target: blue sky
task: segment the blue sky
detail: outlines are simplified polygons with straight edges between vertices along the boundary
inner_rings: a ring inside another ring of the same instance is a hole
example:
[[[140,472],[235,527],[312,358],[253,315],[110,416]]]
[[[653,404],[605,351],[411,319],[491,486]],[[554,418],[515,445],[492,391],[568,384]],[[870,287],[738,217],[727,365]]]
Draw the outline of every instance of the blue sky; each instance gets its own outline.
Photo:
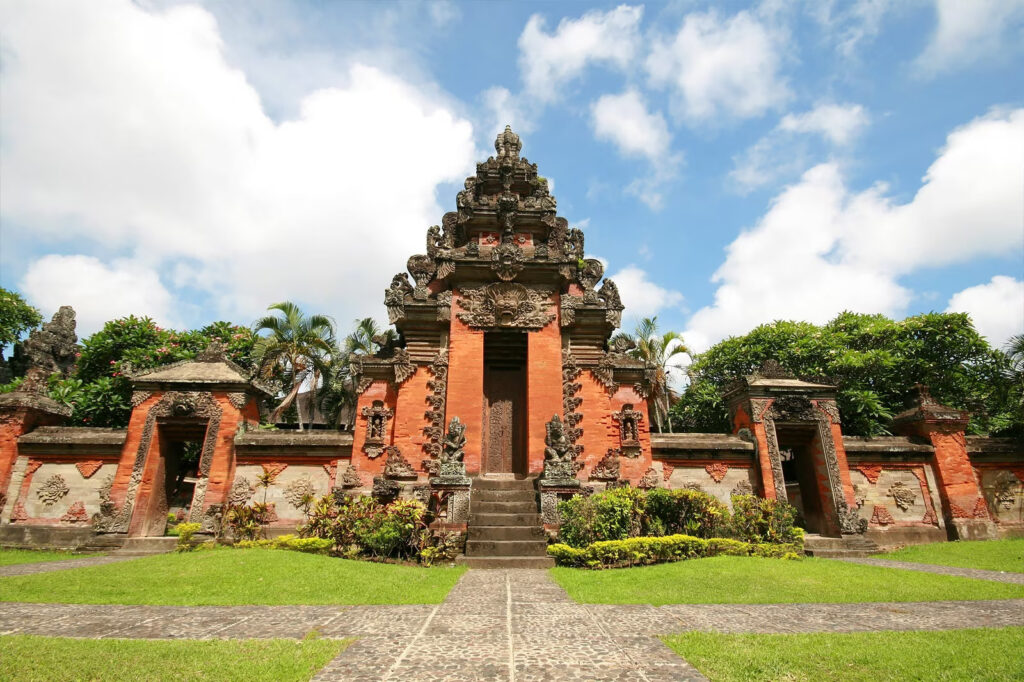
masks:
[[[552,182],[560,213],[585,231],[588,254],[601,258],[624,294],[627,328],[637,315],[657,315],[663,327],[682,331],[695,350],[779,317],[824,322],[845,309],[900,317],[929,310],[965,310],[995,344],[1024,328],[1024,0],[793,2],[558,3],[64,2],[38,0],[0,4],[0,51],[0,285],[20,290],[48,315],[65,302],[79,310],[80,334],[127,313],[149,314],[165,325],[194,327],[219,318],[247,324],[273,302],[287,298],[335,317],[343,329],[356,316],[384,317],[382,291],[410,254],[422,252],[426,227],[438,223],[475,163],[491,153],[495,132],[509,122],[523,138],[523,152]]]

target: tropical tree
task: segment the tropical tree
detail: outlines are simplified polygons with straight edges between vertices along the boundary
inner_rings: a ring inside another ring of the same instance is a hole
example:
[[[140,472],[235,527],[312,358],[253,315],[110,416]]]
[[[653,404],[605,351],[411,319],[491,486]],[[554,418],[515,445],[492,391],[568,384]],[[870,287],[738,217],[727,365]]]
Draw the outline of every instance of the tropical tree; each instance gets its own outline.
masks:
[[[326,373],[335,348],[335,328],[333,320],[327,316],[318,314],[307,316],[296,304],[286,301],[269,306],[268,310],[278,313],[265,316],[255,322],[253,326],[256,333],[269,332],[266,336],[259,336],[254,352],[261,376],[268,379],[279,380],[288,391],[271,414],[271,421],[277,421],[285,410],[294,403],[302,386],[308,383],[313,394],[311,405],[316,403],[316,392],[321,379]],[[302,413],[298,411],[298,430],[303,430]]]
[[[383,344],[389,344],[397,341],[398,336],[394,329],[381,327],[372,317],[355,320],[353,330],[343,341],[342,347],[333,354],[324,381],[318,404],[322,414],[329,416],[335,426],[339,425],[342,415],[346,408],[354,408],[357,400],[356,385],[357,378],[353,371],[353,356],[373,355],[379,351]]]
[[[628,352],[631,356],[641,360],[655,369],[655,375],[652,383],[650,404],[653,408],[653,416],[658,432],[662,431],[665,426],[672,432],[672,425],[669,416],[670,407],[678,398],[678,394],[672,389],[671,370],[678,368],[671,359],[690,352],[680,334],[671,330],[660,334],[656,317],[641,319],[632,334],[622,333],[616,336],[632,342],[635,347]]]
[[[343,351],[346,357],[353,355],[372,355],[381,349],[382,342],[386,344],[397,340],[398,336],[394,329],[387,327],[382,327],[371,317],[355,320],[355,326],[352,332],[345,338]]]
[[[23,334],[37,327],[42,322],[42,317],[39,311],[27,303],[19,293],[0,287],[0,383],[8,381],[11,377],[3,357],[3,352],[6,346],[13,345],[19,341]]]

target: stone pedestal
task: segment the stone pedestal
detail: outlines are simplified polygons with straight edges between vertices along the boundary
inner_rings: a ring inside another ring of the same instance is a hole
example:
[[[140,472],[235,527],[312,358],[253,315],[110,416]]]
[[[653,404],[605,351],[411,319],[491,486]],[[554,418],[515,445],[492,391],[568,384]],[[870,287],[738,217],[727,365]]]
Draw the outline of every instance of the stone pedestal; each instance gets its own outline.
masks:
[[[442,476],[430,479],[430,484],[432,492],[444,494],[446,498],[446,526],[463,526],[468,523],[470,504],[471,479],[465,476],[464,468],[461,479],[455,476],[445,478],[442,468]]]

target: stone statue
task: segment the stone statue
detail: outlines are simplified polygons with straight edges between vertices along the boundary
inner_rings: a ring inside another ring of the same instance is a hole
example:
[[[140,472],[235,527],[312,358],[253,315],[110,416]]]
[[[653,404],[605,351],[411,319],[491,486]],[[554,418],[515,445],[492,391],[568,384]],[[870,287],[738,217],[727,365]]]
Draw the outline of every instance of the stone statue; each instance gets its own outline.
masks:
[[[563,487],[578,487],[580,483],[576,476],[575,456],[576,452],[574,447],[566,435],[564,426],[559,416],[555,414],[546,426],[544,471],[541,477],[541,485]]]
[[[27,392],[46,393],[48,378],[53,374],[60,374],[62,378],[66,378],[74,367],[77,349],[77,344],[75,311],[69,306],[62,306],[49,322],[42,325],[41,329],[32,332],[21,348],[18,359],[25,369],[25,378],[20,390]]]
[[[466,440],[466,426],[457,416],[453,416],[450,422],[441,447],[438,476],[430,479],[432,485],[464,487],[470,485],[470,480],[466,474],[464,460]]]

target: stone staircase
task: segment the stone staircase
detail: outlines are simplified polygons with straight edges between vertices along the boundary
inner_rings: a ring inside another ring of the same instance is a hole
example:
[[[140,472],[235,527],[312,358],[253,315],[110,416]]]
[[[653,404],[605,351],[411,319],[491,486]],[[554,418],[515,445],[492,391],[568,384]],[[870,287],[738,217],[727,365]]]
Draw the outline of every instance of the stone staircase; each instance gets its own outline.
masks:
[[[472,568],[547,568],[554,565],[554,560],[546,555],[547,538],[539,511],[534,479],[519,480],[499,478],[480,477],[473,479],[465,556],[460,561]]]
[[[866,538],[862,535],[849,535],[841,537],[828,537],[815,534],[806,534],[804,540],[804,553],[809,556],[824,558],[865,558],[880,551],[878,545],[873,541]]]

